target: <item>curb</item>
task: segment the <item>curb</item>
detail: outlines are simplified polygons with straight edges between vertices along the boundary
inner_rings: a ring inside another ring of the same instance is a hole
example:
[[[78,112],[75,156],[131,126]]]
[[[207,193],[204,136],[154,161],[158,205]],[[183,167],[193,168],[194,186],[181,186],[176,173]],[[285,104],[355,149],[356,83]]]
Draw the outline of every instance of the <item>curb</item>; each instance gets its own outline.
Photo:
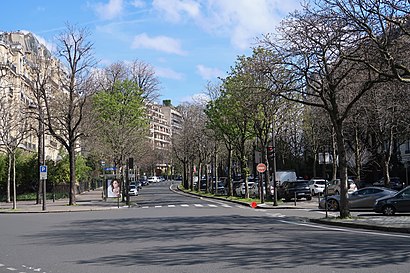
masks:
[[[378,231],[396,232],[399,233],[410,233],[410,228],[393,227],[389,226],[380,226],[372,225],[364,223],[344,222],[340,221],[334,221],[321,218],[323,219],[309,219],[310,222],[315,223],[333,226],[346,227],[364,229]]]

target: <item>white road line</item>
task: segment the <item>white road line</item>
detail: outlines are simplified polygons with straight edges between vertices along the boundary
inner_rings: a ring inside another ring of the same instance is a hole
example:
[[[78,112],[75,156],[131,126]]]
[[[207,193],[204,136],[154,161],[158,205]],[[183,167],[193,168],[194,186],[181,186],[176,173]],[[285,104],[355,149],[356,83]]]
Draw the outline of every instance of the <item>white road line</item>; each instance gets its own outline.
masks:
[[[383,236],[394,237],[405,238],[409,239],[410,237],[409,235],[405,235],[386,233],[367,231],[362,231],[354,229],[342,228],[331,227],[320,225],[309,224],[305,223],[301,223],[283,220],[277,220],[280,222],[288,224],[304,226],[310,227],[318,229],[323,229],[337,231],[347,232],[351,233],[366,234]]]
[[[213,207],[214,208],[218,206],[216,205],[212,204],[208,204],[209,207]]]
[[[194,204],[195,207],[203,207],[203,205],[201,204]]]
[[[173,208],[177,206],[174,205],[169,205],[167,206],[171,208],[172,207]]]
[[[274,217],[275,217],[281,218],[286,217],[280,213],[266,213],[267,216]]]
[[[148,206],[144,206],[142,207],[141,208],[145,209],[150,207]]]
[[[222,204],[222,206],[227,208],[231,208],[232,206],[226,204]]]
[[[17,269],[10,267],[6,268],[11,271],[16,271]]]
[[[181,204],[181,207],[189,207],[189,205],[187,204]]]
[[[163,206],[159,205],[156,205],[155,208],[161,208]]]
[[[4,264],[0,264],[0,267],[6,266]]]

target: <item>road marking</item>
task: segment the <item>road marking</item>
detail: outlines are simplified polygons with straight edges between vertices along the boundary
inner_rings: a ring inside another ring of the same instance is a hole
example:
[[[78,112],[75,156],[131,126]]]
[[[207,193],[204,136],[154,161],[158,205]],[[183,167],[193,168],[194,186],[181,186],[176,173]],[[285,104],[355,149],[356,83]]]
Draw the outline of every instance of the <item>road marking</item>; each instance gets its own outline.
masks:
[[[11,271],[16,271],[17,269],[10,267],[6,268]]]
[[[163,206],[159,205],[156,205],[155,208],[161,208]]]
[[[367,231],[363,231],[354,229],[342,228],[331,227],[320,225],[309,224],[305,223],[295,222],[284,220],[277,220],[280,222],[287,224],[305,226],[314,228],[319,229],[323,229],[335,231],[339,231],[352,233],[365,234],[375,235],[393,237],[406,238],[410,238],[410,236],[409,235],[405,235],[386,233]]]
[[[231,208],[232,206],[226,204],[222,204],[222,206],[227,208]]]
[[[280,213],[267,213],[265,214],[271,217],[273,217],[282,218],[286,216],[284,215],[283,215]]]
[[[194,204],[195,207],[203,207],[203,205],[201,204]]]
[[[189,205],[187,204],[181,204],[181,207],[189,207]]]
[[[174,205],[169,205],[167,206],[171,208],[172,207],[173,208],[177,206]]]
[[[218,206],[213,204],[208,204],[209,208],[210,207],[216,208]]]
[[[0,264],[0,267],[6,266],[4,264]]]

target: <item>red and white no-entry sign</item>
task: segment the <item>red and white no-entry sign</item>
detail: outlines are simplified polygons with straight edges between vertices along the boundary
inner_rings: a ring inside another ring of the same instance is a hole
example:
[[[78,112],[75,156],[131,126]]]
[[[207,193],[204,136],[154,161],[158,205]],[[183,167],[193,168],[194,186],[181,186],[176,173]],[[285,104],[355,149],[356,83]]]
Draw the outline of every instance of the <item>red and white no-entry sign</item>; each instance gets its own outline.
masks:
[[[263,163],[259,163],[257,166],[257,171],[260,173],[262,173],[266,171],[266,165]]]

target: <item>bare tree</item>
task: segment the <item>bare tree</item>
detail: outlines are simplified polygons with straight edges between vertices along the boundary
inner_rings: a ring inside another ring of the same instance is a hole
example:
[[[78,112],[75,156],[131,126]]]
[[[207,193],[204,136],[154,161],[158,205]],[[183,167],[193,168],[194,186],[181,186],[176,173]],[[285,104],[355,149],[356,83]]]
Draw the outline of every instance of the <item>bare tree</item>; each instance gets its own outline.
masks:
[[[57,66],[61,70],[57,71],[58,81],[55,85],[48,87],[52,90],[42,90],[42,96],[45,106],[45,122],[48,130],[53,137],[64,146],[68,153],[70,165],[70,182],[69,205],[76,205],[76,176],[75,169],[76,149],[83,134],[80,130],[80,126],[83,120],[84,109],[87,98],[92,91],[87,88],[87,80],[91,68],[95,66],[95,61],[93,57],[93,45],[87,40],[90,34],[86,29],[73,26],[67,24],[67,29],[58,36],[58,56],[64,66]]]
[[[148,102],[152,102],[158,98],[159,96],[158,92],[159,88],[159,81],[155,74],[154,68],[149,64],[143,61],[136,59],[128,66],[128,75],[129,79],[136,83],[143,92],[144,99]]]
[[[360,54],[348,56],[351,59],[366,64],[370,69],[384,77],[393,77],[405,82],[410,82],[410,60],[407,53],[409,49],[410,29],[410,23],[409,19],[410,9],[410,5],[409,1],[397,0],[374,0],[370,1],[356,0],[324,0],[317,2],[322,2],[324,9],[331,11],[334,18],[338,18],[347,23],[346,28],[355,33],[360,39],[360,43],[371,50],[372,54]]]
[[[2,94],[0,98],[0,148],[3,148],[7,153],[8,157],[7,202],[10,202],[11,190],[11,184],[13,189],[13,209],[16,209],[16,203],[17,197],[16,192],[16,180],[15,157],[17,150],[25,138],[30,128],[26,113],[27,104],[20,103],[20,96],[16,99],[17,93],[10,97],[10,96]]]
[[[334,129],[340,168],[341,188],[340,216],[343,218],[351,216],[347,204],[347,161],[345,131],[345,122],[354,106],[364,94],[374,86],[380,79],[379,75],[368,70],[367,66],[362,63],[350,60],[349,56],[355,56],[363,52],[363,48],[360,43],[361,37],[356,32],[351,32],[346,21],[334,16],[331,10],[306,7],[303,11],[295,13],[283,22],[279,30],[280,36],[266,36],[262,43],[277,56],[279,56],[280,62],[271,62],[268,70],[273,82],[277,82],[283,89],[279,94],[289,99],[308,105],[324,109],[327,113]],[[285,83],[273,73],[277,68],[287,74],[287,82]]]

